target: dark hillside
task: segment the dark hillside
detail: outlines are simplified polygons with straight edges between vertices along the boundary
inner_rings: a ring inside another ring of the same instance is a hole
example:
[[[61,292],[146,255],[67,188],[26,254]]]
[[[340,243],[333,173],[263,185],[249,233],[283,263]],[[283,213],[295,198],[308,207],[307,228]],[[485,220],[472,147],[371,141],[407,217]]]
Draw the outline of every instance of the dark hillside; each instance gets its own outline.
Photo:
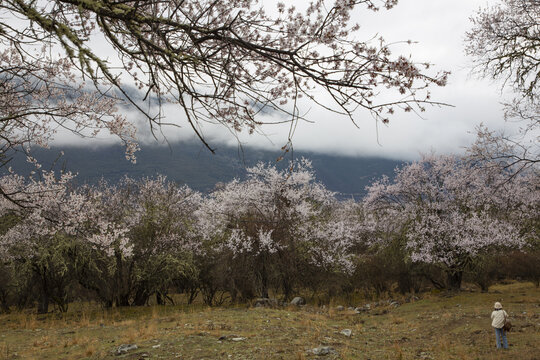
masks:
[[[107,146],[97,148],[67,147],[46,149],[35,149],[33,154],[43,164],[43,168],[64,169],[78,173],[78,183],[95,183],[102,178],[114,182],[126,175],[136,178],[151,176],[159,173],[166,175],[169,179],[189,186],[200,191],[209,191],[219,182],[226,182],[236,177],[241,178],[245,175],[245,168],[253,165],[260,161],[274,163],[281,153],[244,148],[242,152],[235,148],[219,147],[214,155],[197,143],[176,143],[170,147],[156,146],[145,146],[137,154],[137,163],[133,164],[125,160],[122,146]],[[323,182],[329,189],[341,193],[342,198],[354,195],[356,199],[365,193],[364,189],[372,180],[385,174],[391,176],[395,167],[403,162],[379,158],[359,158],[301,152],[295,152],[295,158],[305,157],[311,160],[319,181]],[[16,171],[26,174],[32,169],[24,160],[25,157],[19,154],[8,164]],[[57,160],[61,149],[65,154]],[[277,164],[283,167],[287,159]]]

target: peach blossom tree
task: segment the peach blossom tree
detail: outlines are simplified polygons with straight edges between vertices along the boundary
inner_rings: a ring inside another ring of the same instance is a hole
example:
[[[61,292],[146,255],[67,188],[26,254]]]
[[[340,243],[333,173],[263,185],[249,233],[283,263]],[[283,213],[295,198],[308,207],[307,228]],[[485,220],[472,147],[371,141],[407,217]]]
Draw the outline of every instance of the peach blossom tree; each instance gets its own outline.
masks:
[[[524,229],[523,224],[538,211],[539,198],[538,189],[533,177],[520,177],[502,185],[498,180],[504,176],[504,171],[500,168],[483,168],[456,156],[447,156],[425,155],[421,160],[411,163],[396,171],[395,179],[391,181],[386,177],[372,184],[365,199],[365,207],[374,214],[374,221],[380,226],[385,226],[389,223],[398,224],[405,232],[405,247],[409,254],[411,261],[436,265],[447,273],[447,287],[452,288],[459,288],[463,273],[469,266],[473,266],[476,258],[484,252],[495,249],[522,248],[525,244],[531,229]]]

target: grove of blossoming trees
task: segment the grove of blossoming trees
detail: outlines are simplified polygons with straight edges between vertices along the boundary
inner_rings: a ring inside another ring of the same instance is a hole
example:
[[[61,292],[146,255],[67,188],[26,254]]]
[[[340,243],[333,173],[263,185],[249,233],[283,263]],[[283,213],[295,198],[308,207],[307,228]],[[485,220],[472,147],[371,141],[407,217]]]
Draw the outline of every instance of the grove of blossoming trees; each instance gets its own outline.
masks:
[[[71,185],[72,175],[42,172],[40,178],[27,179],[11,174],[0,179],[2,187],[14,196],[0,199],[0,301],[5,312],[15,305],[21,308],[38,303],[39,312],[47,312],[51,302],[62,312],[73,299],[89,298],[108,306],[146,305],[153,295],[159,305],[173,300],[169,293],[186,292],[190,303],[200,293],[207,304],[214,305],[226,301],[245,301],[272,293],[287,299],[304,290],[327,293],[361,291],[380,293],[391,290],[397,281],[400,291],[406,292],[425,287],[431,281],[452,289],[459,288],[463,274],[481,271],[481,259],[492,259],[511,250],[524,254],[537,254],[540,206],[539,182],[532,172],[521,172],[502,183],[497,177],[506,177],[505,168],[487,167],[464,158],[430,155],[397,170],[394,181],[387,178],[374,182],[364,202],[340,201],[316,180],[309,161],[300,160],[285,169],[263,164],[250,168],[246,179],[231,181],[204,195],[166,181],[165,177],[137,180],[127,178],[117,184],[75,187]],[[522,266],[516,275],[538,281],[538,275]],[[440,279],[439,270],[448,276]]]
[[[468,157],[429,155],[396,171],[395,179],[384,178],[371,184],[364,202],[338,201],[332,192],[316,181],[309,160],[300,160],[284,169],[262,164],[249,169],[246,179],[234,180],[205,195],[169,182],[163,177],[138,180],[126,178],[117,184],[75,187],[72,174],[43,171],[29,151],[32,145],[47,146],[60,129],[85,137],[95,137],[105,129],[126,144],[126,157],[134,162],[137,149],[134,123],[119,113],[120,106],[130,105],[146,118],[152,130],[167,123],[162,105],[177,105],[197,136],[211,150],[201,126],[202,122],[219,123],[234,132],[253,132],[269,121],[268,112],[281,115],[276,122],[291,122],[291,135],[306,100],[355,120],[356,110],[362,109],[386,124],[395,111],[425,111],[425,105],[440,105],[431,99],[429,87],[446,85],[447,72],[431,72],[429,63],[420,64],[393,52],[383,39],[361,40],[360,26],[352,21],[353,11],[374,11],[395,6],[398,0],[315,0],[303,9],[277,2],[274,12],[265,10],[261,0],[157,0],[147,1],[57,0],[53,1],[0,0],[0,161],[7,169],[12,151],[24,150],[38,171],[26,179],[9,170],[0,180],[0,307],[4,312],[37,304],[38,312],[48,312],[50,303],[63,312],[74,299],[95,299],[107,307],[147,304],[153,295],[158,304],[173,302],[170,292],[184,292],[192,303],[200,292],[205,303],[212,305],[278,294],[285,300],[300,292],[354,292],[417,291],[429,283],[456,290],[468,274],[485,290],[494,277],[492,263],[507,261],[510,270],[505,274],[540,282],[536,260],[540,258],[540,188],[538,173],[538,99],[539,1],[502,0],[499,5],[479,10],[467,39],[467,51],[487,76],[506,79],[518,96],[507,108],[507,118],[526,120],[520,138],[507,138],[482,127]]]

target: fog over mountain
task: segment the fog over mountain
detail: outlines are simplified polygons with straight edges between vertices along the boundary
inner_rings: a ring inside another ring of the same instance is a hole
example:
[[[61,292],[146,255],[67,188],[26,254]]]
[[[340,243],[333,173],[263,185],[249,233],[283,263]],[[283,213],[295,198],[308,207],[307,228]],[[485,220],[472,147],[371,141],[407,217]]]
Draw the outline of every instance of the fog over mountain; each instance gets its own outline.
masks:
[[[475,128],[482,124],[493,130],[515,134],[521,124],[504,121],[502,102],[508,101],[512,97],[501,91],[501,83],[472,74],[472,61],[464,52],[465,33],[472,28],[470,18],[478,8],[487,4],[486,0],[457,0],[451,3],[431,0],[400,0],[398,5],[393,9],[366,14],[359,10],[354,14],[362,26],[358,40],[363,41],[380,36],[392,43],[391,50],[394,55],[401,54],[418,62],[430,62],[434,69],[451,71],[447,86],[432,89],[432,99],[452,106],[426,106],[426,112],[420,114],[397,112],[388,125],[377,123],[369,113],[359,109],[354,118],[357,126],[347,117],[327,110],[306,99],[298,102],[299,112],[307,119],[298,123],[294,129],[292,139],[296,149],[348,156],[381,157],[402,160],[420,159],[420,154],[435,151],[440,154],[453,153],[461,154],[475,139]],[[197,124],[198,130],[212,146],[221,147],[225,146],[235,147],[238,141],[252,148],[271,151],[276,151],[288,141],[291,130],[289,123],[260,126],[256,134],[236,133],[219,125],[208,123]],[[161,110],[162,121],[176,126],[165,126],[151,134],[146,120],[131,107],[121,109],[122,113],[138,126],[138,139],[143,145],[155,142],[154,134],[161,142],[165,137],[169,142],[187,141],[194,138],[194,133],[180,108],[174,104],[164,104]],[[259,120],[266,123],[285,122],[289,119],[282,114],[265,111]],[[54,142],[63,145],[80,143],[81,139],[62,133],[60,128]],[[318,102],[335,109],[335,103],[323,92],[314,94]],[[129,95],[136,100],[141,100],[146,93],[128,87]],[[298,2],[297,6],[306,6],[309,2]],[[267,10],[275,9],[270,1]],[[114,62],[115,58],[112,53],[109,61]],[[101,142],[115,142],[112,138]]]
[[[294,157],[306,156],[311,159],[318,178],[331,189],[346,194],[364,194],[364,188],[371,180],[384,174],[391,175],[395,167],[405,161],[419,159],[421,153],[434,151],[439,154],[460,153],[475,140],[475,127],[482,123],[492,130],[515,133],[519,124],[504,121],[501,103],[506,98],[499,88],[501,84],[488,79],[479,79],[471,73],[471,59],[464,55],[464,35],[471,27],[470,17],[481,6],[487,5],[485,0],[458,0],[452,3],[423,0],[400,0],[399,5],[392,9],[364,16],[362,12],[354,13],[361,25],[360,41],[364,41],[375,35],[384,37],[390,44],[394,54],[409,55],[418,62],[429,62],[438,70],[452,71],[447,87],[432,89],[432,99],[446,103],[453,106],[428,106],[424,114],[402,113],[395,116],[388,125],[379,124],[367,113],[360,111],[355,115],[356,126],[348,118],[327,110],[306,100],[297,104],[306,121],[300,121],[293,130]],[[198,130],[217,152],[213,155],[194,139],[193,131],[177,105],[165,104],[162,109],[163,122],[175,125],[155,128],[152,135],[146,120],[132,108],[120,107],[120,112],[136,125],[142,150],[137,155],[137,164],[133,165],[124,159],[122,146],[116,144],[118,139],[102,134],[100,139],[82,139],[59,128],[50,150],[35,149],[35,156],[44,163],[44,168],[51,166],[62,148],[66,154],[55,165],[79,173],[78,183],[95,182],[102,177],[114,182],[126,175],[134,177],[151,176],[161,173],[180,183],[185,183],[198,190],[207,191],[217,183],[244,176],[246,166],[251,166],[258,161],[273,162],[281,155],[279,148],[287,143],[291,134],[290,124],[263,126],[252,135],[238,133],[212,123],[197,124]],[[30,168],[20,153],[10,164],[14,169],[29,172]],[[267,110],[261,117],[262,122],[286,122],[287,118],[275,118],[280,115]],[[334,104],[322,94],[317,94],[316,100],[326,105]],[[140,101],[144,95],[128,87],[129,95]],[[172,146],[156,145],[156,137],[159,142],[169,141]],[[238,143],[244,144],[244,152],[238,150]],[[111,52],[110,63],[118,61]]]
[[[102,178],[114,183],[126,175],[134,178],[151,177],[160,174],[166,175],[169,180],[188,185],[197,190],[206,192],[212,189],[219,182],[226,182],[236,178],[243,178],[246,173],[246,167],[252,166],[261,161],[275,164],[279,167],[285,166],[292,158],[290,154],[285,155],[284,160],[277,162],[282,153],[248,148],[242,149],[223,146],[217,149],[216,154],[212,154],[197,141],[175,143],[170,146],[143,146],[137,154],[137,163],[133,164],[124,159],[124,149],[118,145],[112,145],[96,147],[85,147],[65,146],[48,149],[35,148],[32,153],[42,165],[43,169],[50,169],[71,171],[78,174],[77,183],[96,183]],[[361,198],[365,192],[365,188],[372,180],[384,175],[392,176],[395,167],[404,162],[372,157],[353,157],[302,152],[294,152],[294,158],[306,157],[311,160],[318,180],[325,184],[329,189],[340,193],[340,198],[348,197]],[[26,162],[24,154],[18,153],[8,165],[21,174],[27,174],[32,170],[32,166]],[[62,150],[65,155],[59,156]]]

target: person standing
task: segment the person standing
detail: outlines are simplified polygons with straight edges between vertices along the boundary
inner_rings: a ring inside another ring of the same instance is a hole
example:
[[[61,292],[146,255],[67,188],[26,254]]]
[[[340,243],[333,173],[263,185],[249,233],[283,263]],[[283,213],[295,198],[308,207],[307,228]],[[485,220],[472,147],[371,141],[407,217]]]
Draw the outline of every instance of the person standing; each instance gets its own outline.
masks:
[[[503,328],[508,317],[508,315],[505,310],[504,311],[500,302],[495,302],[494,306],[494,310],[491,315],[492,323],[492,327],[495,329],[497,349],[501,348],[508,349],[508,344],[506,335],[506,331]]]

